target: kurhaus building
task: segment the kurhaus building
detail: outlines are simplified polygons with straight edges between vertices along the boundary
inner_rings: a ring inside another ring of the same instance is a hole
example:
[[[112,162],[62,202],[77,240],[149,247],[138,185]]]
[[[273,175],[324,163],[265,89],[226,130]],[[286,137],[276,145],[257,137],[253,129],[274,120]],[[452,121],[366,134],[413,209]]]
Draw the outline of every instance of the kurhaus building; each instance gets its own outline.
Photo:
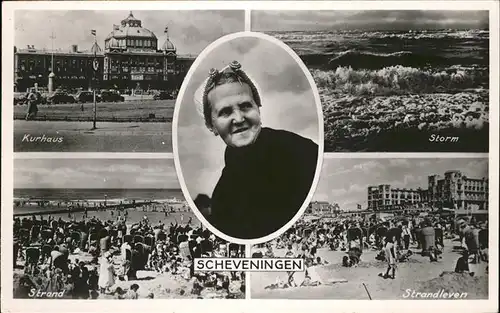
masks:
[[[174,90],[179,88],[183,79],[196,56],[188,55],[178,55],[176,48],[168,36],[168,28],[165,29],[166,37],[161,47],[157,37],[153,32],[142,26],[142,20],[136,19],[131,11],[129,16],[122,20],[119,25],[115,25],[104,41],[104,49],[96,42],[87,51],[80,51],[77,45],[73,45],[70,50],[66,52],[37,49],[33,46],[29,46],[25,49],[14,48],[15,86],[16,91],[25,91],[36,84],[41,87],[47,86],[52,71],[54,74],[54,83],[56,87],[71,88],[88,88],[95,84],[104,89],[141,89]],[[96,58],[99,65],[96,73],[93,68],[93,63]]]

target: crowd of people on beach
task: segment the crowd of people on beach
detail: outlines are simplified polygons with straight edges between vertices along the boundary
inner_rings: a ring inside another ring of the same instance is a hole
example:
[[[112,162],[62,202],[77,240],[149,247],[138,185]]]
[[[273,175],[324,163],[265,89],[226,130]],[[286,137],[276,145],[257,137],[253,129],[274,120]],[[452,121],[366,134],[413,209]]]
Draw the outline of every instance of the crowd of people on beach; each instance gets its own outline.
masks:
[[[66,298],[81,299],[113,298],[120,299],[138,299],[140,294],[141,279],[148,275],[154,276],[165,275],[172,279],[180,280],[183,285],[191,286],[189,290],[181,292],[180,296],[203,297],[210,293],[214,297],[236,298],[244,297],[245,275],[241,272],[194,272],[194,259],[208,257],[244,257],[244,246],[229,243],[217,237],[201,226],[194,226],[191,218],[187,221],[183,221],[184,213],[176,212],[181,215],[181,223],[176,222],[166,226],[162,221],[153,225],[145,214],[140,222],[128,221],[128,210],[110,208],[110,219],[104,220],[93,217],[89,218],[87,209],[79,221],[72,212],[68,212],[69,219],[39,216],[14,218],[14,228],[13,259],[14,269],[22,269],[18,283],[14,285],[15,297],[26,298],[34,290],[51,293],[59,293],[63,291]],[[160,207],[151,204],[137,210],[157,212],[164,208],[165,215],[175,213],[167,210],[165,206]],[[147,298],[159,297],[153,292],[149,292]]]
[[[430,262],[439,262],[445,247],[445,239],[460,242],[452,248],[462,255],[457,260],[454,272],[474,274],[474,270],[468,265],[488,261],[488,221],[478,221],[473,217],[458,217],[451,215],[409,213],[387,218],[379,218],[374,214],[367,215],[366,218],[347,216],[340,216],[325,218],[320,217],[307,221],[305,216],[285,233],[273,241],[255,247],[253,257],[274,257],[278,250],[283,250],[278,254],[293,258],[303,258],[306,266],[305,279],[299,286],[315,286],[327,283],[317,273],[318,267],[331,263],[338,263],[333,260],[324,260],[318,254],[318,249],[324,248],[335,251],[341,251],[345,253],[338,262],[344,267],[354,268],[358,266],[367,250],[376,251],[375,262],[387,262],[387,271],[378,275],[385,279],[396,279],[398,263],[408,262],[418,255],[428,258]],[[296,287],[294,272],[289,272],[287,282],[278,279],[278,283],[265,287],[270,289]],[[370,263],[374,260],[363,260]]]

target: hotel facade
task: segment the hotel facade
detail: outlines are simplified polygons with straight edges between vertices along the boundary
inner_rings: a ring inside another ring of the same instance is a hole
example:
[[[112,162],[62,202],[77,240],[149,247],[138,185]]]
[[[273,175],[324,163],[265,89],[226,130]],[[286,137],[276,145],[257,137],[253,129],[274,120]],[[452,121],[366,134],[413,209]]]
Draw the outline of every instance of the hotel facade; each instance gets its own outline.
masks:
[[[375,211],[403,208],[409,205],[421,204],[438,208],[444,208],[453,209],[459,212],[486,212],[488,209],[488,179],[484,177],[482,178],[473,178],[465,176],[462,172],[455,170],[445,172],[443,176],[436,174],[428,176],[428,184],[427,189],[394,188],[390,185],[385,184],[374,186],[368,186],[368,209]]]
[[[14,85],[15,91],[23,92],[36,84],[40,87],[48,87],[49,75],[53,77],[55,88],[89,88],[93,86],[97,86],[102,89],[135,90],[139,89],[174,90],[179,89],[183,79],[196,57],[191,55],[179,55],[175,46],[168,37],[168,28],[165,29],[166,38],[161,46],[156,35],[142,25],[142,20],[136,19],[131,11],[129,15],[117,25],[113,25],[113,29],[106,37],[104,41],[104,49],[96,42],[88,49],[81,51],[77,45],[73,45],[68,51],[37,49],[33,46],[21,49],[14,46],[14,66],[15,78]],[[98,63],[97,70],[94,70],[94,63]]]

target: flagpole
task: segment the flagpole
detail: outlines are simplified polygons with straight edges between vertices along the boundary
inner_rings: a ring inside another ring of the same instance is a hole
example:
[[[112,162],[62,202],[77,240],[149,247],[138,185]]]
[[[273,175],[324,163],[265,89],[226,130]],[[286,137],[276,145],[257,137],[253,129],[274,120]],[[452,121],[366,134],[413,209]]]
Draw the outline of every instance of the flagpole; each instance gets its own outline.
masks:
[[[92,129],[94,130],[97,129],[96,124],[97,114],[96,95],[96,80],[97,72],[93,64],[93,82],[94,80],[93,89],[93,125]],[[97,53],[97,48],[96,31],[92,29],[92,33],[94,37],[94,58],[93,63],[95,62]]]

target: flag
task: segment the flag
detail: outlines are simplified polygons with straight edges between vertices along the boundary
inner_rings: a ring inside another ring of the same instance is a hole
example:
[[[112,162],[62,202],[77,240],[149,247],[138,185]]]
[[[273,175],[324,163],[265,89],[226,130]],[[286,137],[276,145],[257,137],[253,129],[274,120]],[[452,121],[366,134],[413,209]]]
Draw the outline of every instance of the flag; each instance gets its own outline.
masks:
[[[168,33],[168,27],[169,26],[165,27],[164,33]]]
[[[91,34],[94,36],[96,36],[96,30],[91,30]]]

